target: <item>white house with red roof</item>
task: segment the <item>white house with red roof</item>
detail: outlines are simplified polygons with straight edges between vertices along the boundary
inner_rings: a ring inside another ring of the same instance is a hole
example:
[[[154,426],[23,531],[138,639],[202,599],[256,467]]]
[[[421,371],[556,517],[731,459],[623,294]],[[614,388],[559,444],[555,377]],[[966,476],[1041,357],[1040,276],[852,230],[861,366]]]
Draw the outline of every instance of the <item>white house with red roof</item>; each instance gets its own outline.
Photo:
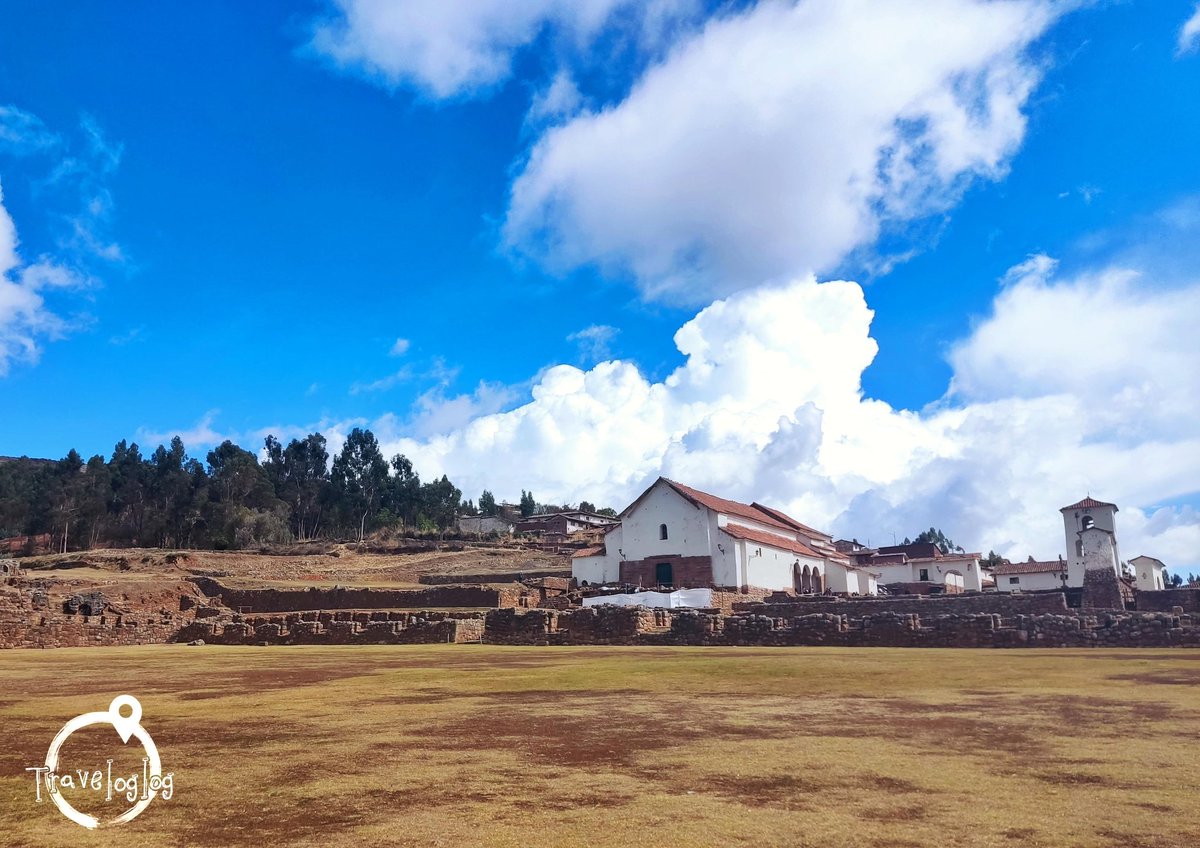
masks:
[[[869,569],[878,575],[878,582],[890,591],[902,594],[916,593],[921,594],[936,592],[957,593],[965,591],[981,591],[984,587],[985,574],[981,564],[981,554],[957,551],[947,552],[934,543],[914,543],[882,547],[874,550],[843,539],[834,544],[848,556],[852,564]]]
[[[993,572],[997,591],[1003,592],[1053,590],[1066,588],[1069,584],[1068,563],[1061,556],[1058,560],[1039,561],[1030,556],[1025,562],[1005,562],[995,566]]]
[[[572,559],[573,577],[589,584],[624,584],[686,588],[721,587],[749,587],[819,593],[827,591],[855,594],[874,594],[877,589],[872,572],[856,567],[834,548],[831,536],[801,523],[777,509],[757,503],[747,504],[722,498],[660,477],[620,514],[620,522],[606,533],[603,547],[580,550]]]

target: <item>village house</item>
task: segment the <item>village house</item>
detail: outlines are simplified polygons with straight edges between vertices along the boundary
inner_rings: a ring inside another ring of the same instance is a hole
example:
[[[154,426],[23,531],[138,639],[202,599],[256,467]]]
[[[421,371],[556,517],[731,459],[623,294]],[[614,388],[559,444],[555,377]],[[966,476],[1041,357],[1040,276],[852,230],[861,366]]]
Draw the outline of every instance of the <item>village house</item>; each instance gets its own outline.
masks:
[[[712,495],[660,477],[620,514],[618,523],[607,530],[603,545],[581,550],[572,558],[572,575],[582,583],[696,588],[715,587],[757,588],[812,593],[876,594],[874,571],[858,567],[834,548],[832,536],[802,524],[778,510],[756,503],[746,504]]]
[[[878,575],[878,583],[896,594],[960,593],[966,591],[981,591],[988,582],[981,565],[979,553],[945,552],[934,543],[914,543],[873,548],[866,547],[856,541],[838,540],[835,547],[849,557],[852,564],[869,569]]]
[[[458,529],[460,533],[484,535],[493,533],[503,535],[512,534],[516,523],[503,515],[476,515],[474,516],[459,516],[458,521]]]
[[[1031,555],[1025,562],[1003,562],[993,568],[997,590],[1002,592],[1023,591],[1060,590],[1068,586],[1069,577],[1067,562],[1060,556],[1059,560],[1037,561]]]
[[[580,510],[569,510],[533,515],[518,521],[515,526],[516,532],[533,532],[563,536],[567,536],[573,533],[604,529],[619,523],[618,518]]]
[[[1129,560],[1129,566],[1133,569],[1136,588],[1141,591],[1153,591],[1165,589],[1165,566],[1163,562],[1155,558],[1145,555],[1140,555]]]

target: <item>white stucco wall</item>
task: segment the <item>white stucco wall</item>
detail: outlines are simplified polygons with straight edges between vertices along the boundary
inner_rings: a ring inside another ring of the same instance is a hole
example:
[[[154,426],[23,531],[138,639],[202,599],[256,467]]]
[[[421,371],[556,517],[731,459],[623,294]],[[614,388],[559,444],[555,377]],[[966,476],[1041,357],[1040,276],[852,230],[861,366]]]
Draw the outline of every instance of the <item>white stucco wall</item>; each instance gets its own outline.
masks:
[[[883,584],[915,582],[914,571],[911,565],[906,563],[902,564],[898,563],[879,565],[871,562],[870,568],[880,574],[879,583]]]
[[[1162,563],[1148,556],[1138,556],[1128,562],[1134,570],[1137,589],[1143,591],[1153,591],[1165,589],[1165,582],[1163,576],[1164,567]]]
[[[710,537],[713,541],[711,552],[713,567],[713,581],[715,586],[736,587],[743,585],[740,574],[742,561],[739,557],[739,545],[733,540],[719,531],[719,526],[725,523],[719,514],[710,510],[706,510]]]
[[[610,574],[609,558],[603,555],[588,557],[577,557],[572,559],[572,576],[581,583],[586,582],[591,585],[598,585],[616,582],[618,575],[614,573]]]
[[[620,557],[618,552],[623,546],[623,528],[619,525],[605,535],[604,542],[606,549],[606,554],[590,557],[578,557],[572,559],[572,576],[581,583],[585,581],[593,585],[618,582]]]
[[[998,592],[1029,591],[1062,589],[1063,583],[1059,576],[1061,571],[1011,575],[996,575],[996,588]],[[1017,580],[1014,584],[1013,579]]]
[[[674,554],[684,556],[710,556],[709,510],[697,507],[685,499],[664,482],[659,482],[647,493],[645,498],[622,520],[622,541],[623,559],[629,561]],[[660,527],[663,523],[667,525],[668,537],[665,541],[660,538]],[[610,542],[609,551],[615,553]]]
[[[826,563],[826,577],[828,589],[836,593],[859,593],[857,572],[848,570],[836,562]]]

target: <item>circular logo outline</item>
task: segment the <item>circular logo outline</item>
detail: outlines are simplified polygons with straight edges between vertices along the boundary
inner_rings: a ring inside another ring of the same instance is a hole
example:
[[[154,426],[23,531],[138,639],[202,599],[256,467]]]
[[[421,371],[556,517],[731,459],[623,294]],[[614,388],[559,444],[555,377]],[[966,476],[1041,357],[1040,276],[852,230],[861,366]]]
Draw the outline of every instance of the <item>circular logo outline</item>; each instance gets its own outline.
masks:
[[[142,709],[136,698],[123,694],[112,701],[107,711],[82,714],[69,721],[53,739],[46,755],[45,765],[51,775],[56,773],[61,746],[77,730],[96,724],[110,724],[116,729],[123,742],[127,744],[130,738],[137,738],[148,757],[148,773],[150,778],[162,778],[161,761],[154,741],[140,724]],[[145,810],[158,794],[158,790],[148,791],[149,787],[143,787],[146,796],[116,818],[102,822],[97,818],[77,810],[63,797],[57,783],[52,783],[48,794],[55,805],[65,817],[86,828],[92,829],[111,826],[128,822]],[[121,714],[122,707],[130,707],[128,717]]]

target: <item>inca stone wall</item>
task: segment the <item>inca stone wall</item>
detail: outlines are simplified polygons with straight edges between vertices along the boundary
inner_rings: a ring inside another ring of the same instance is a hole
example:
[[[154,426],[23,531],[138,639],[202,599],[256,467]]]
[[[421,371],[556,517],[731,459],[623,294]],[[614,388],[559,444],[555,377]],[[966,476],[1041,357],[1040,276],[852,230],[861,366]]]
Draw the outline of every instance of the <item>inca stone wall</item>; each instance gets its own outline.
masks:
[[[872,615],[884,612],[930,616],[946,614],[996,614],[1007,616],[1026,614],[1048,614],[1065,612],[1068,608],[1064,595],[1059,592],[1042,593],[980,593],[934,596],[905,596],[893,598],[844,598],[829,596],[799,596],[786,601],[766,603],[734,603],[733,611],[777,616],[792,616],[825,613],[854,616]]]
[[[437,612],[329,612],[308,611],[284,616],[246,618],[238,615],[227,621],[197,620],[174,634],[174,641],[225,644],[407,644],[460,643],[480,640],[483,632],[483,618],[479,615],[456,616]]]
[[[342,587],[298,589],[240,589],[227,587],[210,577],[189,577],[210,598],[220,598],[221,603],[232,609],[248,613],[283,612],[308,610],[363,609],[414,609],[456,607],[500,607],[537,606],[541,599],[538,592],[515,583],[510,586],[438,586],[414,590],[396,590]]]
[[[1200,589],[1194,588],[1180,588],[1154,591],[1139,591],[1136,596],[1136,603],[1138,611],[1147,611],[1170,612],[1177,608],[1190,613],[1200,612]]]
[[[495,610],[486,614],[483,635],[485,643],[553,645],[600,644],[643,645],[792,646],[1008,648],[1021,647],[1200,647],[1200,615],[1109,612],[1096,614],[1064,613],[1020,615],[1009,618],[990,612],[927,616],[891,611],[858,617],[823,612],[787,618],[747,613],[726,617],[716,612],[615,607],[590,607],[563,612],[551,610]]]

